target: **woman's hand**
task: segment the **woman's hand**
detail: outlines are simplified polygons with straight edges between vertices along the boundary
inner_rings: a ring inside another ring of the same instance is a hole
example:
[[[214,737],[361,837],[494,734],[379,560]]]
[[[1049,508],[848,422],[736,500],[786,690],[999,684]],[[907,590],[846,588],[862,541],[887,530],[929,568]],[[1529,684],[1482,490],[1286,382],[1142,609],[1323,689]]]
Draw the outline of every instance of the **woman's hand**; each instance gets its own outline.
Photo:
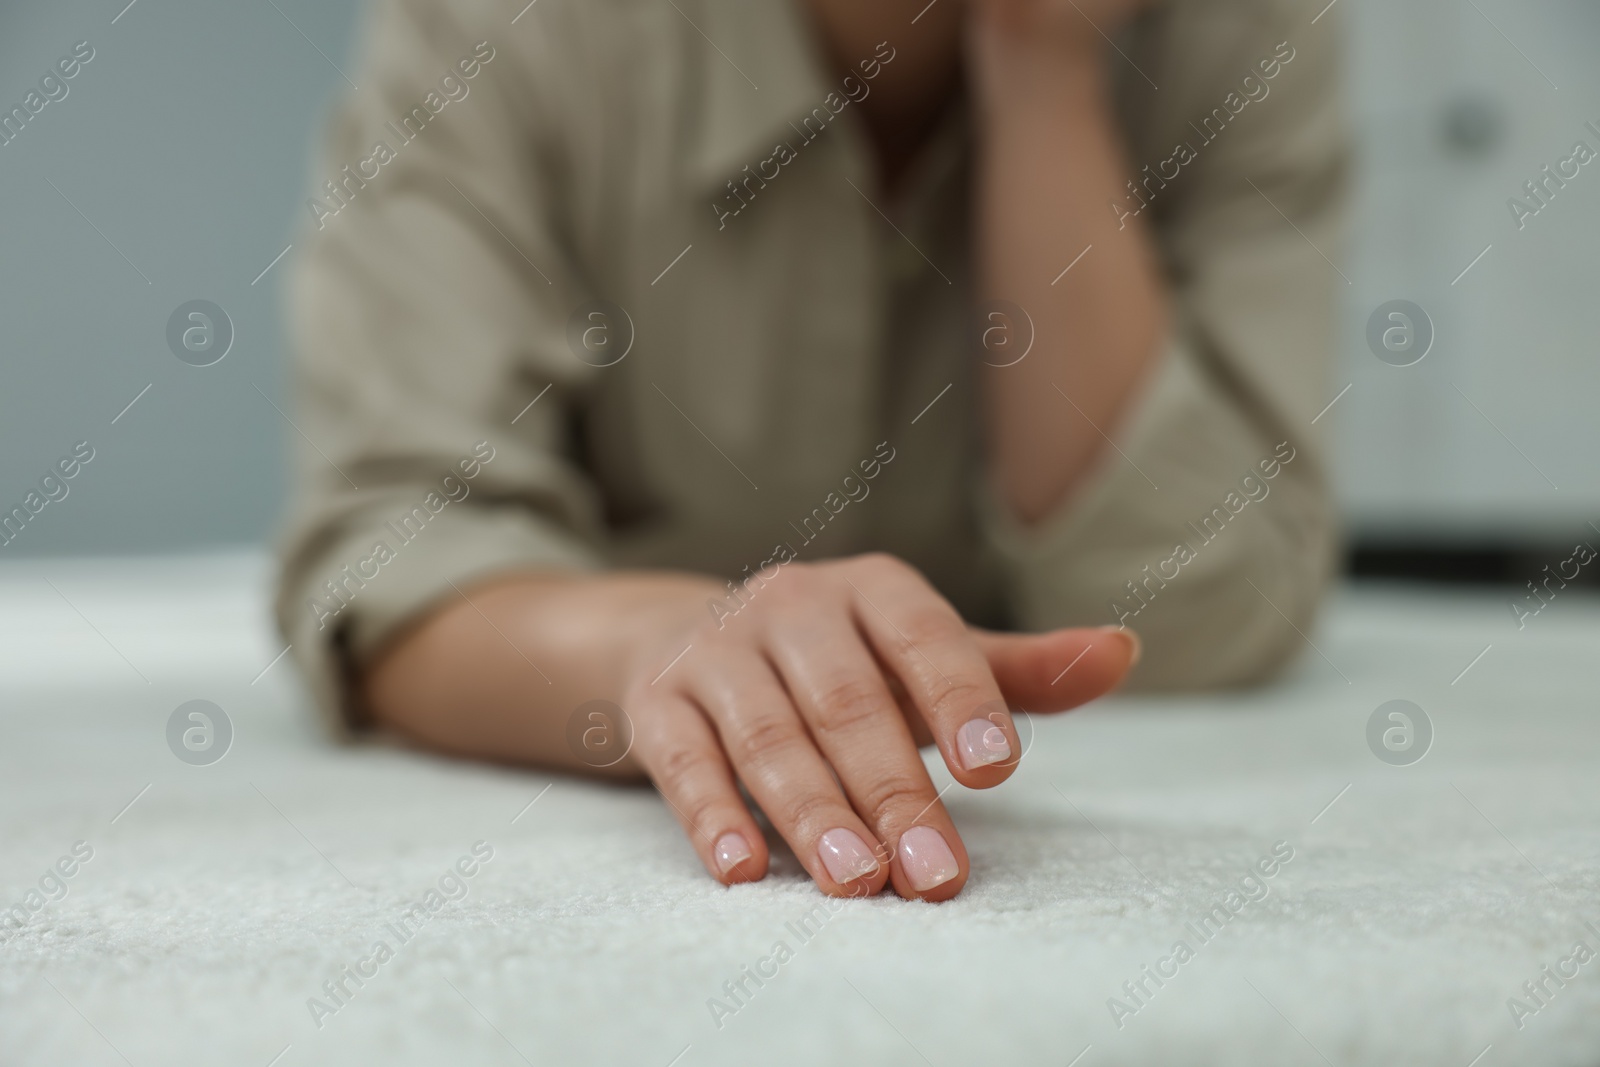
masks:
[[[658,785],[711,875],[728,884],[763,878],[770,860],[762,833],[735,785],[741,781],[824,893],[868,896],[890,882],[902,897],[944,901],[959,892],[970,870],[966,851],[916,748],[934,742],[955,781],[968,788],[988,788],[1003,782],[1016,768],[1023,750],[1007,702],[1042,711],[1059,711],[1098,696],[1119,681],[1137,656],[1137,642],[1127,630],[1065,630],[1037,636],[996,635],[971,629],[913,568],[889,556],[872,555],[831,562],[784,565],[769,580],[753,579],[738,613],[667,636],[636,664],[620,702],[634,723],[634,756]]]
[[[918,744],[936,743],[954,779],[968,788],[992,788],[1012,774],[1023,751],[1007,705],[1048,713],[1076,706],[1113,688],[1138,657],[1132,631],[1081,629],[1034,635],[996,634],[970,628],[916,570],[891,556],[871,555],[813,564],[790,562],[750,581],[736,614],[708,610],[708,601],[728,596],[725,587],[710,578],[679,573],[539,574],[505,576],[462,591],[391,645],[367,672],[363,694],[374,719],[431,748],[469,757],[561,767],[613,777],[648,774],[676,814],[707,870],[724,885],[761,879],[769,867],[767,844],[735,782],[741,782],[820,887],[833,895],[869,895],[891,882],[902,896],[942,901],[958,893],[969,872],[967,854],[918,753]],[[576,710],[596,698],[620,704],[632,725],[632,749],[597,768],[574,746],[567,731]]]

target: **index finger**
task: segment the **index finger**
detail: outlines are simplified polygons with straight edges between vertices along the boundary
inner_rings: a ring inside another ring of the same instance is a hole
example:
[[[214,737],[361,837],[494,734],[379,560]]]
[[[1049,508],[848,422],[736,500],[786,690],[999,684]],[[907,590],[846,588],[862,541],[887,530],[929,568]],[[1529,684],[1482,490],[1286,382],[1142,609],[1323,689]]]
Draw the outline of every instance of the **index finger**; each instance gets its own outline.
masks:
[[[914,569],[897,561],[886,561],[844,577],[854,591],[854,616],[878,655],[893,672],[923,719],[955,780],[971,788],[989,788],[1005,780],[1014,769],[1022,751],[1016,729],[987,660],[959,615]]]

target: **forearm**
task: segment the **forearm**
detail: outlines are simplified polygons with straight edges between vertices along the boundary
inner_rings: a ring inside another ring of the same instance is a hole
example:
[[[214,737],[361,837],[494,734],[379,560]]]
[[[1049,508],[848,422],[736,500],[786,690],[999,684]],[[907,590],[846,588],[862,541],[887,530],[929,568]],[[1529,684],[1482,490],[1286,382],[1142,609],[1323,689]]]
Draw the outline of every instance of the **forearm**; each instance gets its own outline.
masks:
[[[1038,50],[1049,46],[1011,43],[989,59],[1012,70],[986,80],[987,99],[981,109],[977,208],[980,300],[1006,300],[1025,309],[1036,330],[1032,350],[1019,364],[982,367],[988,460],[1000,497],[1024,523],[1040,519],[1066,498],[1111,435],[1156,354],[1166,328],[1165,291],[1153,245],[1142,219],[1128,219],[1122,229],[1106,205],[1123,195],[1129,169],[1114,122],[1099,61],[1087,55],[1009,57],[1005,48]]]
[[[704,601],[723,592],[714,580],[700,576],[662,572],[628,572],[599,576],[555,574],[516,575],[464,589],[466,598],[447,603],[386,649],[364,675],[364,700],[376,722],[430,748],[466,757],[548,766],[614,777],[635,777],[643,772],[632,756],[600,769],[581,759],[568,741],[568,719],[579,705],[597,699],[620,704],[623,684],[641,657],[651,655],[664,634],[687,629],[695,612],[705,613]]]

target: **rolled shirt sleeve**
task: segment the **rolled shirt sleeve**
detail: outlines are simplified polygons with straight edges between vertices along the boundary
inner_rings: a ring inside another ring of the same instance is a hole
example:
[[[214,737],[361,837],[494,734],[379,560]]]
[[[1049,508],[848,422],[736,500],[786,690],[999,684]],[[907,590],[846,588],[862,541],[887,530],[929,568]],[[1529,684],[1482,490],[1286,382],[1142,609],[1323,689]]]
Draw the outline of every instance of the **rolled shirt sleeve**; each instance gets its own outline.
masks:
[[[1027,529],[1016,522],[985,484],[978,505],[984,539],[999,559],[1014,624],[1029,631],[1096,621],[1129,626],[1141,634],[1146,652],[1131,681],[1146,688],[1210,687],[1259,681],[1282,667],[1299,650],[1336,565],[1337,534],[1316,416],[1333,395],[1328,383],[1335,300],[1345,282],[1336,268],[1347,146],[1336,87],[1336,27],[1283,18],[1281,33],[1205,23],[1216,5],[1196,4],[1166,10],[1135,59],[1165,72],[1160,95],[1184,102],[1184,113],[1133,126],[1134,165],[1170,158],[1177,143],[1194,145],[1197,156],[1149,202],[1171,282],[1174,329],[1137,400],[1123,416],[1082,485],[1055,513]],[[1245,98],[1242,76],[1255,70],[1256,94],[1211,142],[1197,125],[1212,105]],[[1218,57],[1207,64],[1161,63],[1162,52],[1182,49]],[[1294,53],[1271,80],[1262,78],[1256,64],[1285,50]]]
[[[358,85],[337,110],[316,171],[301,255],[290,284],[297,495],[282,545],[276,614],[282,632],[334,726],[360,726],[354,672],[403,627],[484,575],[511,570],[597,568],[602,528],[593,486],[565,454],[564,407],[594,371],[574,356],[565,338],[568,312],[585,298],[545,194],[558,177],[543,136],[557,119],[541,111],[536,44],[516,57],[497,40],[506,21],[485,2],[372,4]]]

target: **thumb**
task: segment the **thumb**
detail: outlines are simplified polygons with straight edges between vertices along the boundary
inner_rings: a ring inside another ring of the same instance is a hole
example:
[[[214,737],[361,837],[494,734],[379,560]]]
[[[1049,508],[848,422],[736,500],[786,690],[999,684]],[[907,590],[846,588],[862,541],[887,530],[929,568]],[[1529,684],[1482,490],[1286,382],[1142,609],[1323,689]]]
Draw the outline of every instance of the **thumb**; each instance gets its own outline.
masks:
[[[986,658],[1006,703],[1036,712],[1056,712],[1073,708],[1105,694],[1121,682],[1140,657],[1141,643],[1133,630],[1111,626],[1096,628],[1068,628],[1037,634],[1011,634],[968,628]]]

